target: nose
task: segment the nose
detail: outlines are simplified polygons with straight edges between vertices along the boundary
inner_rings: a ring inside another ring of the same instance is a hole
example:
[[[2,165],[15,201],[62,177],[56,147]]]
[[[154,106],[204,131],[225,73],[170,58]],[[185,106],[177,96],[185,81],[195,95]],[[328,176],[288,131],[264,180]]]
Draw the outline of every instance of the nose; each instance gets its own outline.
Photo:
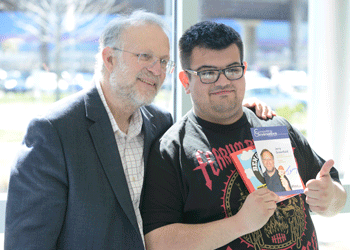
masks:
[[[161,75],[162,71],[160,63],[160,61],[161,60],[157,59],[155,61],[150,64],[147,68],[147,70],[151,71],[154,75]]]
[[[231,80],[228,79],[224,73],[225,72],[220,71],[222,72],[219,72],[219,76],[217,81],[213,84],[218,85],[224,85],[231,84]]]

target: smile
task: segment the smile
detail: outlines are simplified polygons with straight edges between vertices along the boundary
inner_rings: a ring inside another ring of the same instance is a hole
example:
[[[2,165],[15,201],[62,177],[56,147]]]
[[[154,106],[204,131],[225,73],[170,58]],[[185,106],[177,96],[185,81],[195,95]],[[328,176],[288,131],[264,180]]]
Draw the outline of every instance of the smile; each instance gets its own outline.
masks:
[[[211,93],[213,95],[221,95],[228,94],[234,91],[232,90],[222,90],[220,91],[219,91]]]
[[[157,84],[155,83],[144,79],[138,78],[139,80],[149,85],[154,86]]]

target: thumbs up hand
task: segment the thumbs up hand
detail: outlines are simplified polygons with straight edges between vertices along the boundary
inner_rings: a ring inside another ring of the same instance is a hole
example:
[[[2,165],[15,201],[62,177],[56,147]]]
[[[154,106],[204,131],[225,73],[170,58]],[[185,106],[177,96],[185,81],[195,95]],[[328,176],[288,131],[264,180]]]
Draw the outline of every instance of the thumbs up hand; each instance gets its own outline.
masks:
[[[336,188],[334,183],[330,175],[330,170],[334,164],[334,160],[329,160],[325,162],[317,176],[316,179],[309,180],[306,184],[306,188],[304,192],[306,196],[306,201],[309,205],[311,210],[314,212],[322,214],[329,210],[333,200],[335,197]]]

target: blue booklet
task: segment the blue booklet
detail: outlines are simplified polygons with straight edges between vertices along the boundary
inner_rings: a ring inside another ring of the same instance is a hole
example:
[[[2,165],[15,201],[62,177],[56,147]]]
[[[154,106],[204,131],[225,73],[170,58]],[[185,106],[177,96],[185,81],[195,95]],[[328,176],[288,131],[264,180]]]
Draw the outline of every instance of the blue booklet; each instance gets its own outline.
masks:
[[[276,127],[269,127],[251,128],[251,133],[252,133],[255,145],[233,153],[230,155],[237,169],[249,192],[253,192],[255,189],[266,187],[273,191],[280,196],[280,201],[304,192],[305,186],[299,175],[298,168],[293,152],[293,151],[286,126],[278,126]]]
[[[277,126],[275,127],[267,127],[251,128],[251,131],[258,156],[262,166],[263,176],[265,180],[267,187],[281,196],[288,196],[303,193],[305,188],[304,184],[300,177],[296,160],[294,156],[293,150],[286,126]]]

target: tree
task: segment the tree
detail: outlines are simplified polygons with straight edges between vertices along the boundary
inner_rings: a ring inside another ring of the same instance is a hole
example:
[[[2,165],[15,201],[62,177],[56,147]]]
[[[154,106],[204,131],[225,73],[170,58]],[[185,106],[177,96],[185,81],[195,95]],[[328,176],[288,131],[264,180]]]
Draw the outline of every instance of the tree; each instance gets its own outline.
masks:
[[[33,22],[24,22],[18,19],[14,21],[18,26],[28,32],[40,41],[40,51],[41,65],[46,68],[56,72],[59,79],[62,70],[61,65],[62,48],[81,41],[92,35],[91,34],[105,19],[106,15],[119,13],[127,9],[129,1],[125,0],[117,4],[115,0],[2,0],[2,8],[11,11],[19,11],[24,13]],[[49,46],[51,43],[54,47],[53,51],[53,65],[50,65],[49,54],[50,53]],[[57,99],[60,98],[59,88],[57,86]],[[63,34],[70,34],[66,39],[62,39]]]

